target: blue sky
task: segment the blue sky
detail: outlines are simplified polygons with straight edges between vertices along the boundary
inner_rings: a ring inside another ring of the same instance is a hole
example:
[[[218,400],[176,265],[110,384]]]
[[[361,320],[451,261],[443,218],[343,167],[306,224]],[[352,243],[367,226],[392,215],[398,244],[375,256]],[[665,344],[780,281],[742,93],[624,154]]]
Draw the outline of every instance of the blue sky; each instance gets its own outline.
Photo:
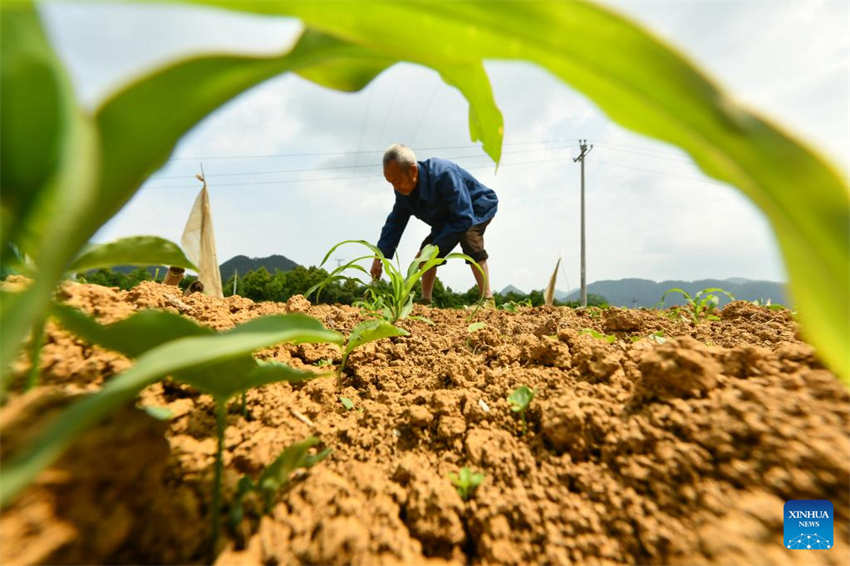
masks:
[[[785,281],[785,273],[773,234],[762,214],[735,190],[705,177],[682,151],[624,130],[605,117],[591,102],[545,71],[525,63],[490,61],[485,64],[506,123],[503,161],[497,173],[481,149],[469,141],[466,101],[431,70],[406,63],[390,68],[360,93],[348,94],[324,89],[290,74],[278,77],[249,90],[211,114],[181,140],[170,162],[147,182],[130,203],[95,236],[97,242],[135,234],[155,234],[178,241],[199,185],[193,178],[202,162],[207,176],[220,262],[240,253],[254,257],[280,253],[304,265],[316,264],[336,241],[359,238],[375,241],[394,199],[379,166],[382,149],[395,141],[412,146],[420,159],[436,155],[457,161],[498,193],[501,209],[485,235],[495,289],[511,283],[525,290],[544,287],[557,257],[563,258],[558,288],[576,288],[579,280],[579,168],[573,162],[579,137],[595,145],[587,161],[588,281],[631,277],[659,280],[740,277]],[[668,1],[608,3],[659,34],[704,68],[739,101],[772,118],[824,153],[846,176],[850,170],[850,117],[848,113],[850,64],[850,9],[845,1]],[[210,51],[277,52],[291,44],[301,24],[286,18],[265,18],[182,6],[118,4],[52,3],[41,7],[53,44],[69,68],[79,97],[89,108],[133,75],[181,55]],[[411,260],[428,227],[413,219],[398,249],[403,262]],[[438,276],[454,289],[466,289],[475,283],[462,263],[441,268]],[[334,256],[348,259],[359,250],[351,249]]]

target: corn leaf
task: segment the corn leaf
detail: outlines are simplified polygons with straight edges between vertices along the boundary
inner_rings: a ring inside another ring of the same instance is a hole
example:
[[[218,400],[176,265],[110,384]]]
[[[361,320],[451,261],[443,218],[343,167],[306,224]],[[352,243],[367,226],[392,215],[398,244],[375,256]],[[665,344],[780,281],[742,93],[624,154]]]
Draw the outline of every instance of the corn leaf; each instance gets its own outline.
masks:
[[[352,350],[366,343],[388,337],[410,335],[407,331],[397,327],[384,320],[369,320],[359,324],[352,330],[345,348],[344,355],[348,355]]]
[[[325,328],[318,322],[301,314],[263,316],[222,334],[209,336],[192,336],[171,341],[149,350],[138,358],[134,366],[111,380],[100,391],[73,404],[48,425],[26,452],[5,463],[0,474],[0,506],[34,478],[36,474],[54,461],[79,434],[118,407],[134,398],[141,389],[170,374],[177,380],[184,381],[222,400],[248,388],[277,380],[293,380],[301,376],[308,378],[316,375],[308,372],[286,371],[279,364],[257,363],[251,356],[251,352],[283,341],[306,342],[342,342],[342,336]],[[233,369],[250,370],[248,374],[237,373]]]
[[[830,367],[850,385],[850,270],[846,269],[850,261],[850,192],[846,181],[820,155],[754,112],[739,105],[687,59],[637,25],[607,9],[585,2],[396,2],[392,1],[315,3],[292,0],[196,0],[200,3],[245,11],[299,17],[308,27],[398,58],[441,70],[450,65],[477,64],[483,59],[526,60],[540,65],[593,100],[611,119],[632,130],[675,145],[687,151],[706,175],[736,186],[764,212],[776,234],[790,279],[790,290],[798,309],[804,333]],[[498,123],[484,123],[485,129],[498,130]]]
[[[154,310],[145,310],[134,314],[129,317],[111,324],[105,325],[100,324],[82,312],[70,306],[55,303],[51,308],[51,313],[65,329],[93,344],[119,352],[129,357],[134,358],[155,347],[174,340],[191,336],[208,336],[216,334],[211,328],[201,326],[186,318],[166,311]]]
[[[185,255],[178,245],[164,238],[153,236],[134,236],[117,240],[109,243],[93,245],[81,253],[72,263],[69,269],[75,271],[80,271],[117,265],[128,265],[143,266],[160,264],[184,267],[197,271],[198,269]]]
[[[291,475],[296,469],[303,467],[307,468],[314,465],[323,459],[329,454],[331,450],[326,450],[315,456],[309,455],[309,449],[320,442],[314,437],[310,437],[302,442],[290,445],[264,470],[257,482],[258,487],[263,490],[269,490],[275,492],[288,482]]]
[[[6,254],[14,243],[38,265],[39,275],[25,292],[5,294],[0,299],[0,316],[3,322],[3,331],[0,335],[0,358],[5,369],[34,323],[44,317],[51,293],[70,259],[86,240],[79,227],[88,222],[86,211],[95,198],[98,162],[97,137],[93,121],[76,106],[71,85],[60,63],[51,50],[32,4],[28,2],[7,2],[0,5],[0,92],[0,185],[3,195],[0,211],[3,263],[8,261]]]

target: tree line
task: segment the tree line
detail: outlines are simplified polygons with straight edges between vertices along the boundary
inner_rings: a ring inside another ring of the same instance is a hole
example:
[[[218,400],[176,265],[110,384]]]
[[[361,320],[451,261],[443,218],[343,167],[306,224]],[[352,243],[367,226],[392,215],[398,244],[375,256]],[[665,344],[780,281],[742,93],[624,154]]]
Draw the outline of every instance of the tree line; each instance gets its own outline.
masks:
[[[263,301],[284,302],[294,295],[304,295],[310,287],[324,280],[328,275],[327,270],[313,266],[309,267],[299,266],[291,270],[276,271],[273,275],[264,267],[242,274],[235,274],[223,283],[224,296],[237,295],[251,299],[256,302]],[[163,281],[167,271],[151,274],[146,268],[140,268],[127,273],[103,269],[77,274],[78,281],[128,290],[143,281]],[[350,305],[365,298],[369,286],[353,279],[334,281],[324,288],[318,298],[314,294],[308,298],[312,303],[343,304]],[[441,308],[459,308],[476,303],[481,298],[476,285],[463,292],[457,292],[446,286],[437,277],[432,294],[432,305]],[[543,290],[534,290],[527,294],[512,292],[505,294],[494,293],[494,301],[498,307],[508,303],[518,305],[539,306],[544,304]],[[588,305],[607,306],[607,301],[603,296],[588,294]],[[196,278],[188,275],[180,283],[180,288],[185,290]],[[560,302],[556,300],[555,305],[578,307],[578,301]],[[381,280],[371,284],[387,286],[388,282]],[[421,294],[417,287],[417,297]]]

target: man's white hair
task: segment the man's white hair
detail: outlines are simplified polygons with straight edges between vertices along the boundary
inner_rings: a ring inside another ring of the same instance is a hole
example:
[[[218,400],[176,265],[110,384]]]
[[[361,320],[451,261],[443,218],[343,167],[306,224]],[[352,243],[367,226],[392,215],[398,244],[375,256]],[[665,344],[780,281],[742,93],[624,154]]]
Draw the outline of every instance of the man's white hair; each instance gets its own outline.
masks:
[[[394,161],[404,169],[416,164],[416,156],[412,149],[402,144],[393,144],[385,150],[383,157],[383,165],[386,166],[390,161]]]

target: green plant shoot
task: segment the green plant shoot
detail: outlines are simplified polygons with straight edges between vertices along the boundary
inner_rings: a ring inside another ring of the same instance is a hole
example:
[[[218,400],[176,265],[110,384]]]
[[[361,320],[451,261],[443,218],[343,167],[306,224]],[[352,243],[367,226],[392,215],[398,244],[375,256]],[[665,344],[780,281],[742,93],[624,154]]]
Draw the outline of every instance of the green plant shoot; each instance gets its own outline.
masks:
[[[415,285],[426,271],[443,263],[449,259],[463,259],[473,263],[483,275],[484,273],[480,266],[468,255],[460,253],[452,253],[443,258],[438,258],[439,250],[437,246],[428,245],[423,248],[418,256],[409,265],[405,274],[400,266],[387,259],[377,247],[363,240],[346,240],[335,245],[328,251],[320,266],[324,265],[336,249],[342,245],[351,243],[363,245],[370,250],[371,254],[358,257],[334,269],[325,280],[310,288],[304,295],[309,296],[315,292],[320,293],[323,288],[332,282],[351,278],[342,274],[347,271],[358,271],[369,277],[372,276],[358,263],[368,259],[379,259],[390,282],[389,288],[374,286],[370,290],[372,296],[371,309],[380,310],[381,316],[390,324],[406,318],[420,319],[409,315],[413,307]]]
[[[527,425],[525,413],[529,406],[535,395],[535,390],[527,386],[523,385],[513,391],[508,398],[508,401],[511,406],[511,411],[519,413],[522,425],[521,434],[524,434],[527,430]]]
[[[456,488],[460,496],[464,501],[468,500],[474,491],[482,482],[484,478],[484,474],[477,472],[472,472],[468,467],[462,467],[458,473],[449,472],[449,478],[451,482]]]
[[[578,333],[589,335],[595,338],[603,340],[610,344],[615,342],[617,338],[615,335],[611,335],[605,334],[593,329],[585,328]]]
[[[366,343],[389,337],[410,335],[407,331],[397,327],[384,320],[375,319],[365,321],[359,324],[353,329],[346,342],[338,374],[341,379],[348,357],[354,349]]]
[[[484,322],[476,322],[468,325],[467,330],[468,333],[471,334],[476,332],[486,327],[488,325]]]
[[[720,288],[707,288],[699,291],[693,297],[681,288],[671,288],[664,292],[658,304],[659,305],[663,304],[667,295],[671,293],[678,293],[682,295],[686,301],[692,321],[697,324],[706,320],[719,320],[719,317],[713,314],[719,302],[719,297],[714,293],[721,293],[727,296],[730,300],[734,301],[735,297],[730,293]]]
[[[330,447],[313,455],[308,451],[320,441],[314,437],[310,437],[302,442],[290,445],[268,466],[264,470],[256,482],[252,481],[250,477],[244,476],[240,479],[229,513],[229,521],[232,528],[238,525],[244,517],[243,500],[248,493],[255,492],[263,499],[263,513],[268,514],[277,495],[288,487],[292,474],[299,468],[308,469],[327,457],[331,451]]]

